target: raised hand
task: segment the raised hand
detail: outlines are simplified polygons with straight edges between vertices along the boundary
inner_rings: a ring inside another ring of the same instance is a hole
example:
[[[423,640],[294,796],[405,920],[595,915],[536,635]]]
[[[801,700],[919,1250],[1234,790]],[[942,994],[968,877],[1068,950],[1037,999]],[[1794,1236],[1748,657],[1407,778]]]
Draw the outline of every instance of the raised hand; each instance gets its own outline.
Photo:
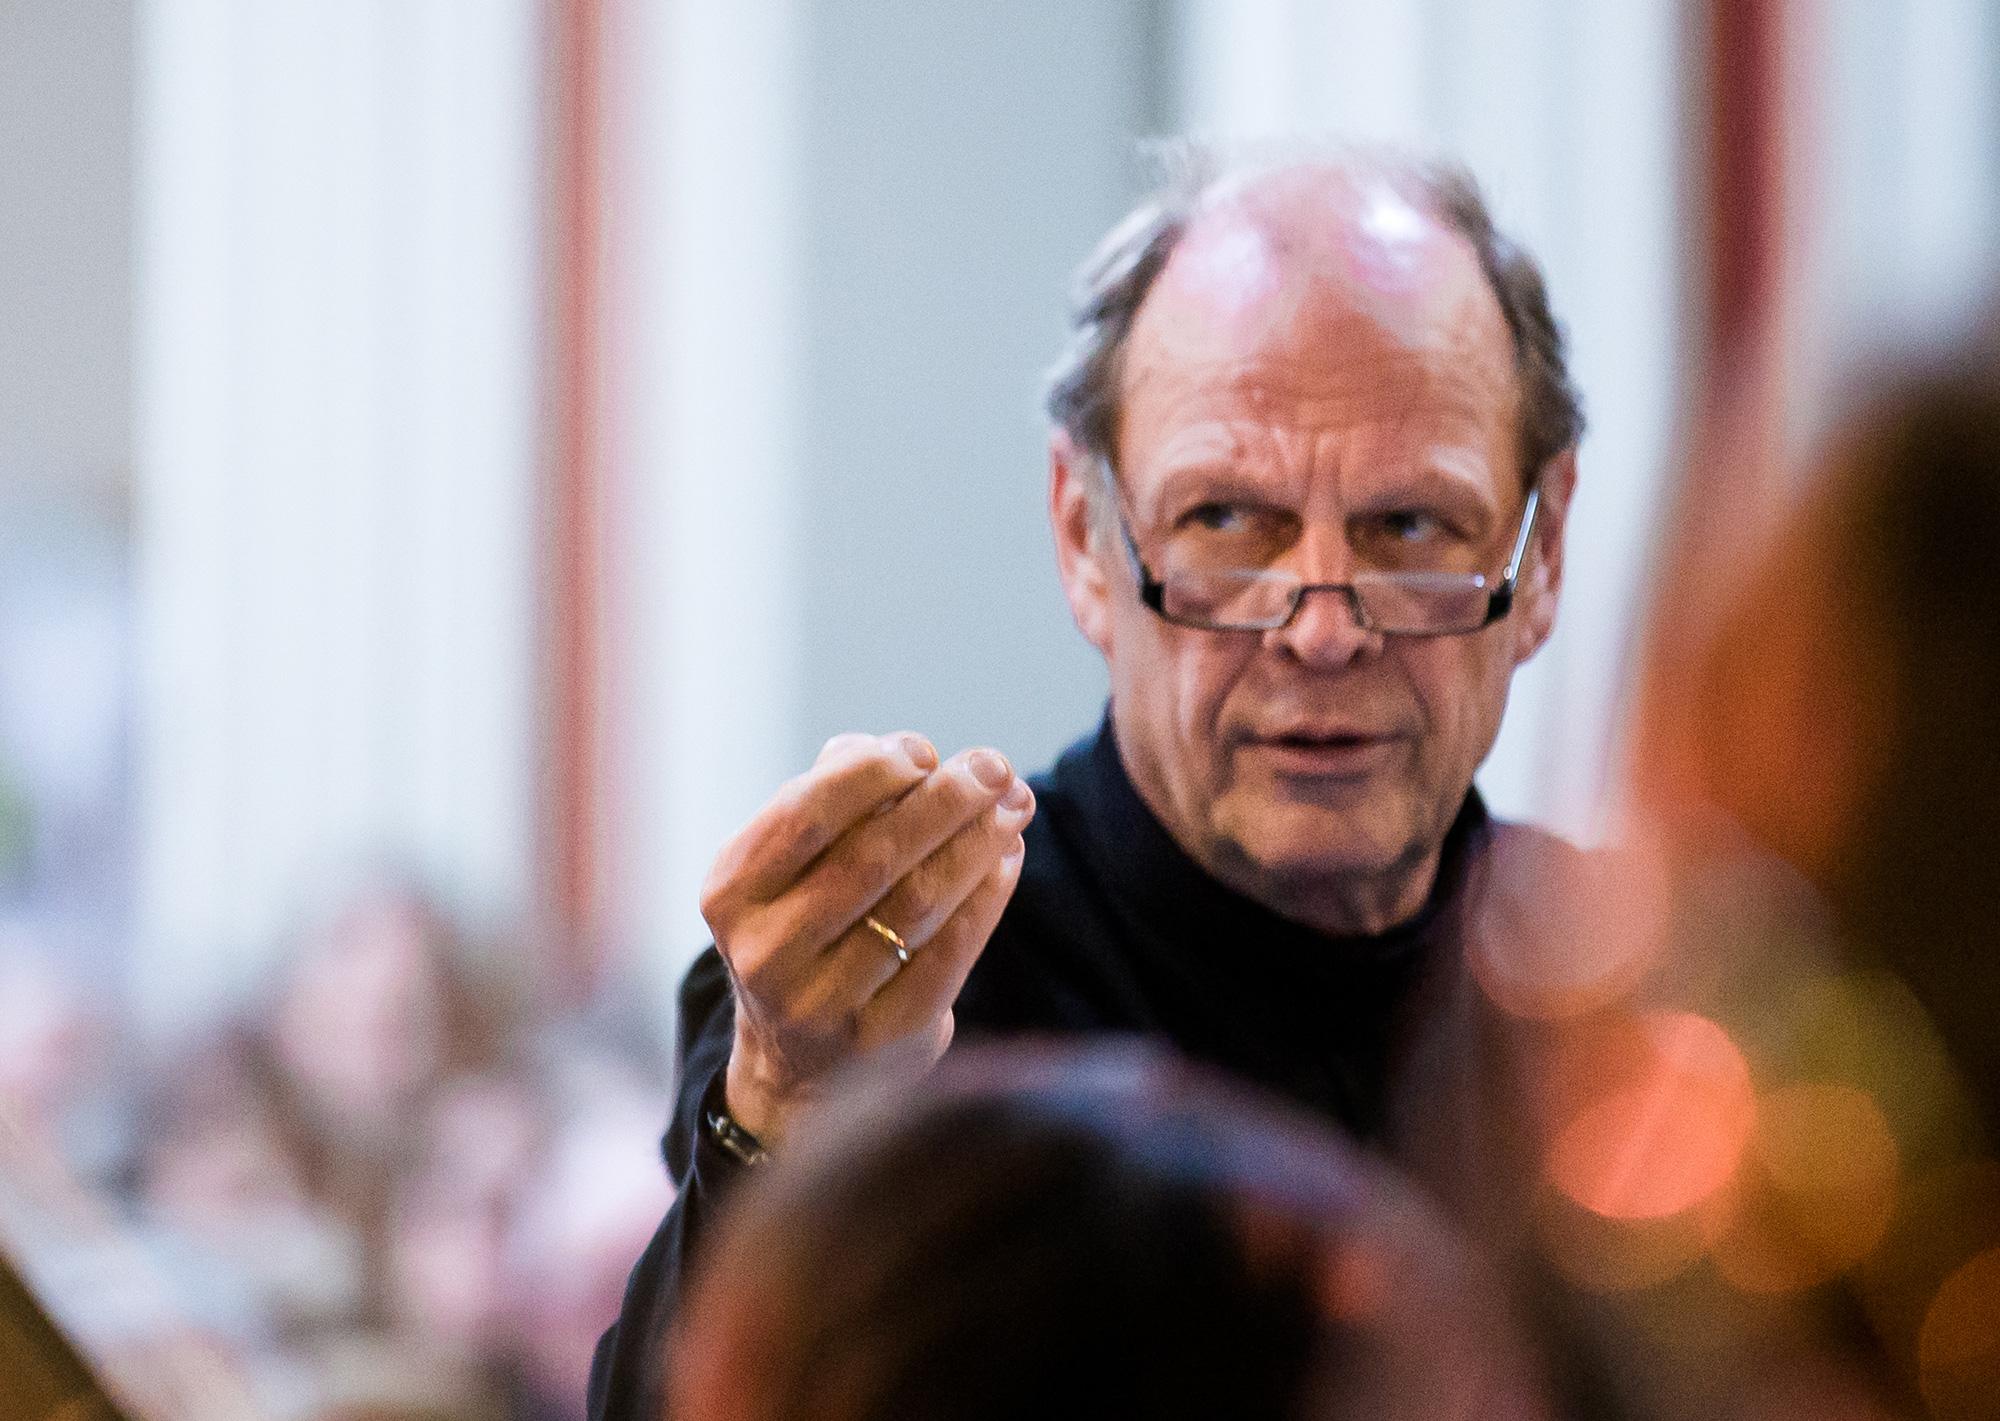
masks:
[[[702,910],[734,981],[735,1033],[726,1080],[727,1107],[739,1123],[769,1146],[781,1138],[801,1110],[809,1110],[832,1072],[865,1055],[886,1067],[921,1074],[940,1057],[951,1039],[953,1002],[1013,891],[1023,859],[1021,833],[1035,812],[1032,792],[997,751],[976,748],[941,763],[929,741],[908,733],[880,737],[851,734],[829,740],[811,770],[791,781],[723,848],[703,887]]]

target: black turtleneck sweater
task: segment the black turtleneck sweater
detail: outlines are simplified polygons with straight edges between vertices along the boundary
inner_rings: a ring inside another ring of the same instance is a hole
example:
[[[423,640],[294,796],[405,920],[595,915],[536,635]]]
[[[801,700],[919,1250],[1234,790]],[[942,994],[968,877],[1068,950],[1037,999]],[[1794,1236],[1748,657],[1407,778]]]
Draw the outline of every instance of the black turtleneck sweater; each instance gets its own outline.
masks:
[[[1138,796],[1120,760],[1107,722],[1066,752],[1049,773],[1032,781],[1038,801],[1019,886],[955,1006],[959,1042],[1012,1034],[1141,1033],[1295,1101],[1365,1140],[1393,1134],[1394,1087],[1410,1053],[1416,1014],[1433,1011],[1436,995],[1419,989],[1433,967],[1454,960],[1467,891],[1498,832],[1474,791],[1448,834],[1433,894],[1415,918],[1379,936],[1334,939],[1286,918],[1216,882],[1183,852]],[[678,1101],[662,1147],[679,1196],[631,1276],[620,1317],[598,1345],[589,1397],[592,1421],[660,1421],[662,1343],[692,1248],[714,1208],[745,1170],[701,1129],[704,1102],[717,1098],[733,1035],[733,1007],[725,967],[712,947],[695,962],[682,985]]]

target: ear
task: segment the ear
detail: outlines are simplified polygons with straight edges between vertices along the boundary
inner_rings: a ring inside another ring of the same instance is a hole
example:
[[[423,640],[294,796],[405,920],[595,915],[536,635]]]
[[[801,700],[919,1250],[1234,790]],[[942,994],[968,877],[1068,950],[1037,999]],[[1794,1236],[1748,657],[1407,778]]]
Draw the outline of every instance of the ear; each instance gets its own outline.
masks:
[[[1110,626],[1111,584],[1095,531],[1093,481],[1101,476],[1092,457],[1080,450],[1066,432],[1057,428],[1050,437],[1049,515],[1056,546],[1059,576],[1075,622],[1082,634],[1104,654],[1110,654]]]
[[[1552,458],[1543,468],[1539,485],[1541,493],[1535,531],[1521,570],[1514,617],[1516,664],[1527,661],[1544,645],[1553,631],[1564,569],[1564,548],[1568,518],[1578,474],[1574,447]]]

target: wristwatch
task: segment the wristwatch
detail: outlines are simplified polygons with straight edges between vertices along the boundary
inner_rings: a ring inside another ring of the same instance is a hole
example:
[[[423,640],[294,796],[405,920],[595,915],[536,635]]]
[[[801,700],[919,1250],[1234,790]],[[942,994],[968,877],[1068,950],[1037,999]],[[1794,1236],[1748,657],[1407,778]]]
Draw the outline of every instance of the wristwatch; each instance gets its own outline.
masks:
[[[745,1166],[761,1166],[769,1161],[769,1153],[759,1140],[729,1114],[718,1082],[704,1105],[703,1114],[705,1127],[711,1139],[730,1157]]]

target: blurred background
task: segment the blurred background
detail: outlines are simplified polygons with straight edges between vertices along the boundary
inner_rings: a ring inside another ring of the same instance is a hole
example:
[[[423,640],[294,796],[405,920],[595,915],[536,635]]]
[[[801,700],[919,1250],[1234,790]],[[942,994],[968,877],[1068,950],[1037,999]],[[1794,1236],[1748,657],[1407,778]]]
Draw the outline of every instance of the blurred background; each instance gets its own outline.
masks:
[[[352,1376],[356,1345],[449,1356],[520,1415],[575,1415],[586,1353],[665,1197],[656,1159],[674,981],[703,940],[695,890],[719,842],[836,730],[909,728],[1039,765],[1096,719],[1105,679],[1062,604],[1045,527],[1038,379],[1059,345],[1068,273],[1146,184],[1146,136],[1333,131],[1456,152],[1547,268],[1591,416],[1559,635],[1523,676],[1483,786],[1498,808],[1591,840],[1618,819],[1634,636],[1673,608],[1658,576],[1663,530],[1724,541],[1783,477],[1857,349],[1945,331],[1975,309],[2000,243],[2000,11],[1987,0],[1007,0],[0,0],[0,1083],[55,1157],[136,1221],[203,1332],[258,1360],[256,1383],[303,1415]]]

